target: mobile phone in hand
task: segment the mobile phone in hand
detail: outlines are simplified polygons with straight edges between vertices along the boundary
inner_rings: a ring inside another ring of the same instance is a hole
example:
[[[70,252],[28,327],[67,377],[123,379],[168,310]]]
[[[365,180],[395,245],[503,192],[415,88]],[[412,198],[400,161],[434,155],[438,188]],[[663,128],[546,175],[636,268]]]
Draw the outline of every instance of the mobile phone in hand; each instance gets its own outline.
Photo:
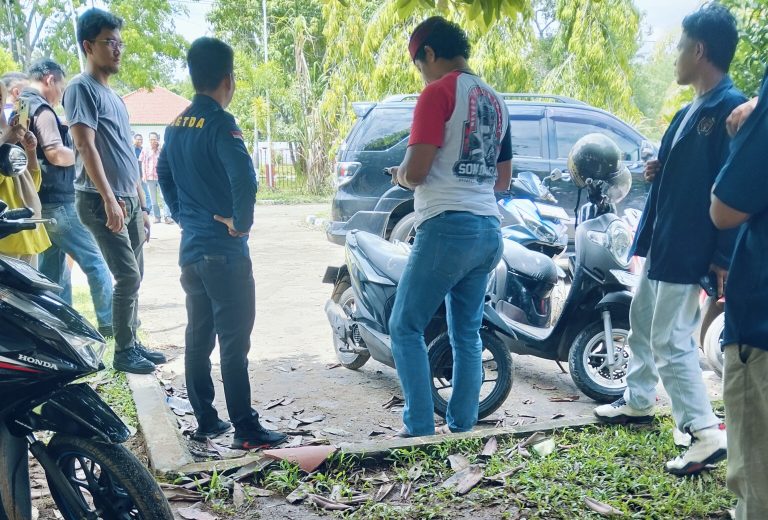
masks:
[[[19,99],[17,102],[17,106],[16,111],[18,115],[18,124],[22,126],[27,130],[29,130],[29,104],[27,100],[23,99]]]
[[[714,297],[715,299],[718,295],[718,283],[717,274],[711,271],[706,275],[702,276],[699,281],[699,284],[709,297]]]

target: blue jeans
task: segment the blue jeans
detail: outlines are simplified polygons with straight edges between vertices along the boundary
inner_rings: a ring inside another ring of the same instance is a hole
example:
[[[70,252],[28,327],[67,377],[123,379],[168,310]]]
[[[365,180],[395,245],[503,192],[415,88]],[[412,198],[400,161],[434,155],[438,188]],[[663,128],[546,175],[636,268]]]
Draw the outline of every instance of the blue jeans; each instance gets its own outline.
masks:
[[[142,181],[142,189],[145,196],[145,206],[148,210],[152,211],[152,203],[148,186],[147,181]]]
[[[66,255],[72,257],[86,274],[99,327],[112,326],[112,299],[113,289],[111,275],[91,232],[83,225],[77,214],[74,203],[58,203],[56,204],[43,204],[42,209],[42,218],[56,218],[56,225],[46,224],[46,230],[53,245],[39,256],[39,271],[63,287],[62,298],[71,305],[72,299],[71,274],[66,262]]]
[[[500,259],[503,249],[499,223],[496,218],[480,216],[464,212],[445,212],[422,223],[418,228],[413,248],[403,275],[399,284],[389,325],[393,353],[405,400],[403,422],[411,436],[434,435],[434,413],[431,389],[431,375],[424,335],[425,329],[440,306],[445,300],[449,335],[453,352],[453,389],[448,405],[446,420],[452,432],[470,431],[477,422],[482,376],[482,345],[479,332],[482,322],[484,300],[490,272]]]
[[[163,213],[167,213],[165,210],[165,206],[161,190],[159,186],[158,181],[154,180],[155,181],[149,180],[151,181],[146,181],[147,189],[149,193],[151,201],[151,210],[157,220],[163,217]]]

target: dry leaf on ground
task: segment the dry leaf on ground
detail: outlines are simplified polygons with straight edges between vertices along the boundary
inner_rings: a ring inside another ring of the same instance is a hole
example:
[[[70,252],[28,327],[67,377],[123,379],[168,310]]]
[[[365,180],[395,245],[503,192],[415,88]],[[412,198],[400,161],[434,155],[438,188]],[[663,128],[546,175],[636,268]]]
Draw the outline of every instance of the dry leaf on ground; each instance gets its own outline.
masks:
[[[470,466],[470,461],[464,456],[460,454],[456,454],[448,456],[448,460],[451,468],[454,472],[458,472],[463,470]]]
[[[491,457],[497,452],[498,448],[498,442],[496,437],[491,437],[485,445],[483,450],[481,454],[482,457]]]
[[[584,499],[585,503],[591,510],[596,512],[604,516],[624,516],[623,512],[607,504],[598,501],[589,497],[585,496]]]
[[[217,520],[217,517],[199,509],[197,505],[185,508],[176,509],[176,512],[183,518],[187,520]]]
[[[224,459],[232,459],[241,457],[245,455],[247,451],[241,450],[235,450],[218,444],[211,439],[209,437],[206,441],[206,447],[212,451],[217,453]]]
[[[373,498],[374,502],[381,502],[390,494],[394,487],[396,483],[389,483],[383,485],[378,489]]]
[[[483,478],[483,470],[481,466],[477,465],[472,465],[455,474],[443,483],[441,487],[446,488],[454,488],[455,492],[460,495],[466,494],[480,482]]]
[[[551,397],[550,396],[549,401],[554,402],[574,402],[579,400],[581,396],[577,395],[571,395],[569,396],[559,396]]]

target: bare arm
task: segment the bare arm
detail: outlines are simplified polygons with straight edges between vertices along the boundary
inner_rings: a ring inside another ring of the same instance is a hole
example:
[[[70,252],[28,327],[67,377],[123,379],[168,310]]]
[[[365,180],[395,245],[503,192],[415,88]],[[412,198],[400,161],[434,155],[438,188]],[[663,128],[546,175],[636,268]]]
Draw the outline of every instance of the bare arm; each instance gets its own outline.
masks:
[[[508,160],[497,164],[497,174],[498,172],[497,180],[494,186],[494,191],[498,192],[505,191],[509,190],[510,185],[512,176],[512,161]]]
[[[121,231],[124,225],[125,215],[125,207],[118,202],[107,180],[100,156],[95,144],[95,130],[83,124],[75,124],[71,129],[72,136],[76,147],[83,159],[86,172],[101,196],[104,202],[107,219],[106,226],[112,231],[116,233]]]
[[[58,145],[56,146],[44,149],[43,152],[47,160],[52,164],[62,167],[67,167],[75,164],[75,154],[73,150],[62,145]]]
[[[415,144],[408,147],[406,153],[404,160],[398,169],[397,176],[398,183],[411,189],[424,183],[429,173],[438,149],[436,146],[429,144]]]
[[[712,194],[711,199],[710,216],[715,226],[719,229],[728,229],[737,227],[748,220],[750,215],[732,208],[721,201],[716,195]]]

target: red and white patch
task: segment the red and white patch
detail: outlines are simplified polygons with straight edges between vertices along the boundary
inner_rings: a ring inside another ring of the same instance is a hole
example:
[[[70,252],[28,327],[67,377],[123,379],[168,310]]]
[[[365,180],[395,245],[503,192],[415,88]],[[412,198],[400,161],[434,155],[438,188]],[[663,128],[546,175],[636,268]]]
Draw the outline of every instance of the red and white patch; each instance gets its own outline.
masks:
[[[235,138],[244,141],[243,135],[241,131],[231,131],[231,135]]]

